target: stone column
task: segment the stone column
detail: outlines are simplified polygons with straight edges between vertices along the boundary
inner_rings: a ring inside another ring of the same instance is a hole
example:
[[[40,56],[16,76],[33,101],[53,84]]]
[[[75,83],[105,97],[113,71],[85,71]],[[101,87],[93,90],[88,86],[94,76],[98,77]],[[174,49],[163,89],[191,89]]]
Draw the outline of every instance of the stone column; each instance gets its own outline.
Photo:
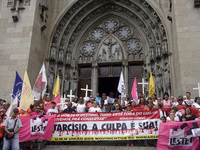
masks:
[[[96,94],[98,91],[98,64],[97,63],[93,63],[92,65],[92,69],[91,82],[91,87],[93,91],[92,90],[92,95],[95,96],[96,96]]]
[[[122,67],[124,79],[126,91],[127,94],[128,92],[128,60],[126,60],[122,62],[123,69]]]

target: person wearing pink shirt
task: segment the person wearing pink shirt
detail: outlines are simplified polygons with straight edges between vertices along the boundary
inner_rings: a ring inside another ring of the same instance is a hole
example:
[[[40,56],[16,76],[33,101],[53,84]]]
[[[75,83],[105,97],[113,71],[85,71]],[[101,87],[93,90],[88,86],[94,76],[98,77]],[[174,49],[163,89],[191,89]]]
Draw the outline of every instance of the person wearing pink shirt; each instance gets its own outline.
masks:
[[[169,107],[171,107],[171,101],[167,98],[169,98],[169,95],[166,91],[164,94],[163,106],[164,108]]]

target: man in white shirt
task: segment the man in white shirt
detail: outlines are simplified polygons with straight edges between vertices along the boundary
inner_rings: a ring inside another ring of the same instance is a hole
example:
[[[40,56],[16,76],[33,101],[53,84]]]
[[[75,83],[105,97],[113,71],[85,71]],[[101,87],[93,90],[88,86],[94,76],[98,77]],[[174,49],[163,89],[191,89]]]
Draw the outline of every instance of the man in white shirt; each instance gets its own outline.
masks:
[[[52,114],[50,113],[58,113],[58,110],[56,108],[56,103],[55,102],[51,102],[51,107],[53,108],[48,109],[47,113],[45,114],[50,115]]]
[[[93,104],[93,108],[92,106],[89,110],[89,112],[101,112],[101,109],[98,107],[97,102],[98,101],[94,101]]]
[[[191,94],[190,92],[186,92],[186,96],[187,98],[188,99],[184,100],[183,104],[187,106],[191,107],[194,102],[194,100],[190,98]]]

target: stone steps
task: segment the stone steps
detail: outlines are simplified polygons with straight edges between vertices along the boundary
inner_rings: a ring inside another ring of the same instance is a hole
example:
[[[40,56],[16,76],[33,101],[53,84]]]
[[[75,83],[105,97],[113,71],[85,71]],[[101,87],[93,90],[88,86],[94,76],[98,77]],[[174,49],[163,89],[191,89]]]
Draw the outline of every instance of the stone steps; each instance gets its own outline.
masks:
[[[156,150],[156,148],[154,147],[150,147],[136,146],[132,147],[128,146],[130,147],[124,146],[101,146],[97,145],[97,146],[92,145],[94,146],[88,145],[49,145],[45,146],[41,149],[44,150],[134,150],[132,149],[137,150]]]

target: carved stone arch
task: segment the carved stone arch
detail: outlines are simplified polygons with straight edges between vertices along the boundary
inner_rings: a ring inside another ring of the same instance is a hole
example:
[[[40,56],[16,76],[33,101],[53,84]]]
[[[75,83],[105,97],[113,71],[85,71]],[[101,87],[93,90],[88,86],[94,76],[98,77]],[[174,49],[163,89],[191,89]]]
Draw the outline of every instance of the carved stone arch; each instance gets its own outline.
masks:
[[[78,0],[72,4],[70,8],[66,9],[64,15],[62,13],[62,17],[56,27],[54,31],[54,35],[52,37],[52,42],[50,48],[57,51],[54,53],[58,56],[60,48],[63,48],[65,52],[63,53],[69,52],[73,61],[68,65],[72,70],[77,69],[77,60],[79,59],[79,55],[77,55],[80,50],[81,44],[86,31],[90,29],[96,20],[99,20],[109,14],[115,14],[116,16],[124,18],[125,20],[129,20],[129,23],[133,25],[142,38],[138,38],[143,42],[143,47],[144,57],[141,53],[137,54],[142,57],[144,61],[144,65],[146,68],[148,74],[150,71],[155,72],[156,68],[156,64],[160,64],[162,69],[166,70],[166,80],[170,69],[165,69],[169,67],[165,63],[169,61],[168,51],[169,47],[168,34],[168,29],[165,21],[164,20],[164,14],[157,4],[155,2],[148,0],[90,0]],[[58,58],[52,58],[53,63],[56,65]],[[156,53],[160,51],[161,49],[161,58]],[[67,64],[63,64],[62,68],[65,68]],[[155,73],[153,73],[154,77],[157,77]],[[128,58],[128,55],[123,55],[127,58]],[[159,77],[164,75],[162,73]],[[156,13],[158,9],[159,13]],[[158,57],[160,59],[154,59]],[[150,51],[152,52],[150,55]],[[77,80],[77,78],[73,80]]]
[[[86,36],[88,30],[95,27],[97,24],[102,22],[105,18],[109,17],[113,17],[117,18],[121,20],[129,26],[131,27],[131,28],[138,37],[136,37],[140,39],[140,41],[144,47],[143,47],[145,51],[143,52],[148,53],[148,49],[149,45],[148,44],[148,40],[147,40],[145,35],[141,29],[132,21],[128,21],[126,20],[131,19],[121,14],[117,13],[114,14],[113,12],[107,12],[103,14],[102,14],[98,17],[92,20],[91,21],[88,25],[84,27],[82,31],[79,35],[76,40],[76,45],[73,46],[72,52],[75,59],[79,58],[77,57],[80,50],[81,45],[80,44],[83,43],[84,38],[82,37]],[[66,44],[65,46],[67,46],[67,41]],[[78,42],[79,44],[77,44]]]

